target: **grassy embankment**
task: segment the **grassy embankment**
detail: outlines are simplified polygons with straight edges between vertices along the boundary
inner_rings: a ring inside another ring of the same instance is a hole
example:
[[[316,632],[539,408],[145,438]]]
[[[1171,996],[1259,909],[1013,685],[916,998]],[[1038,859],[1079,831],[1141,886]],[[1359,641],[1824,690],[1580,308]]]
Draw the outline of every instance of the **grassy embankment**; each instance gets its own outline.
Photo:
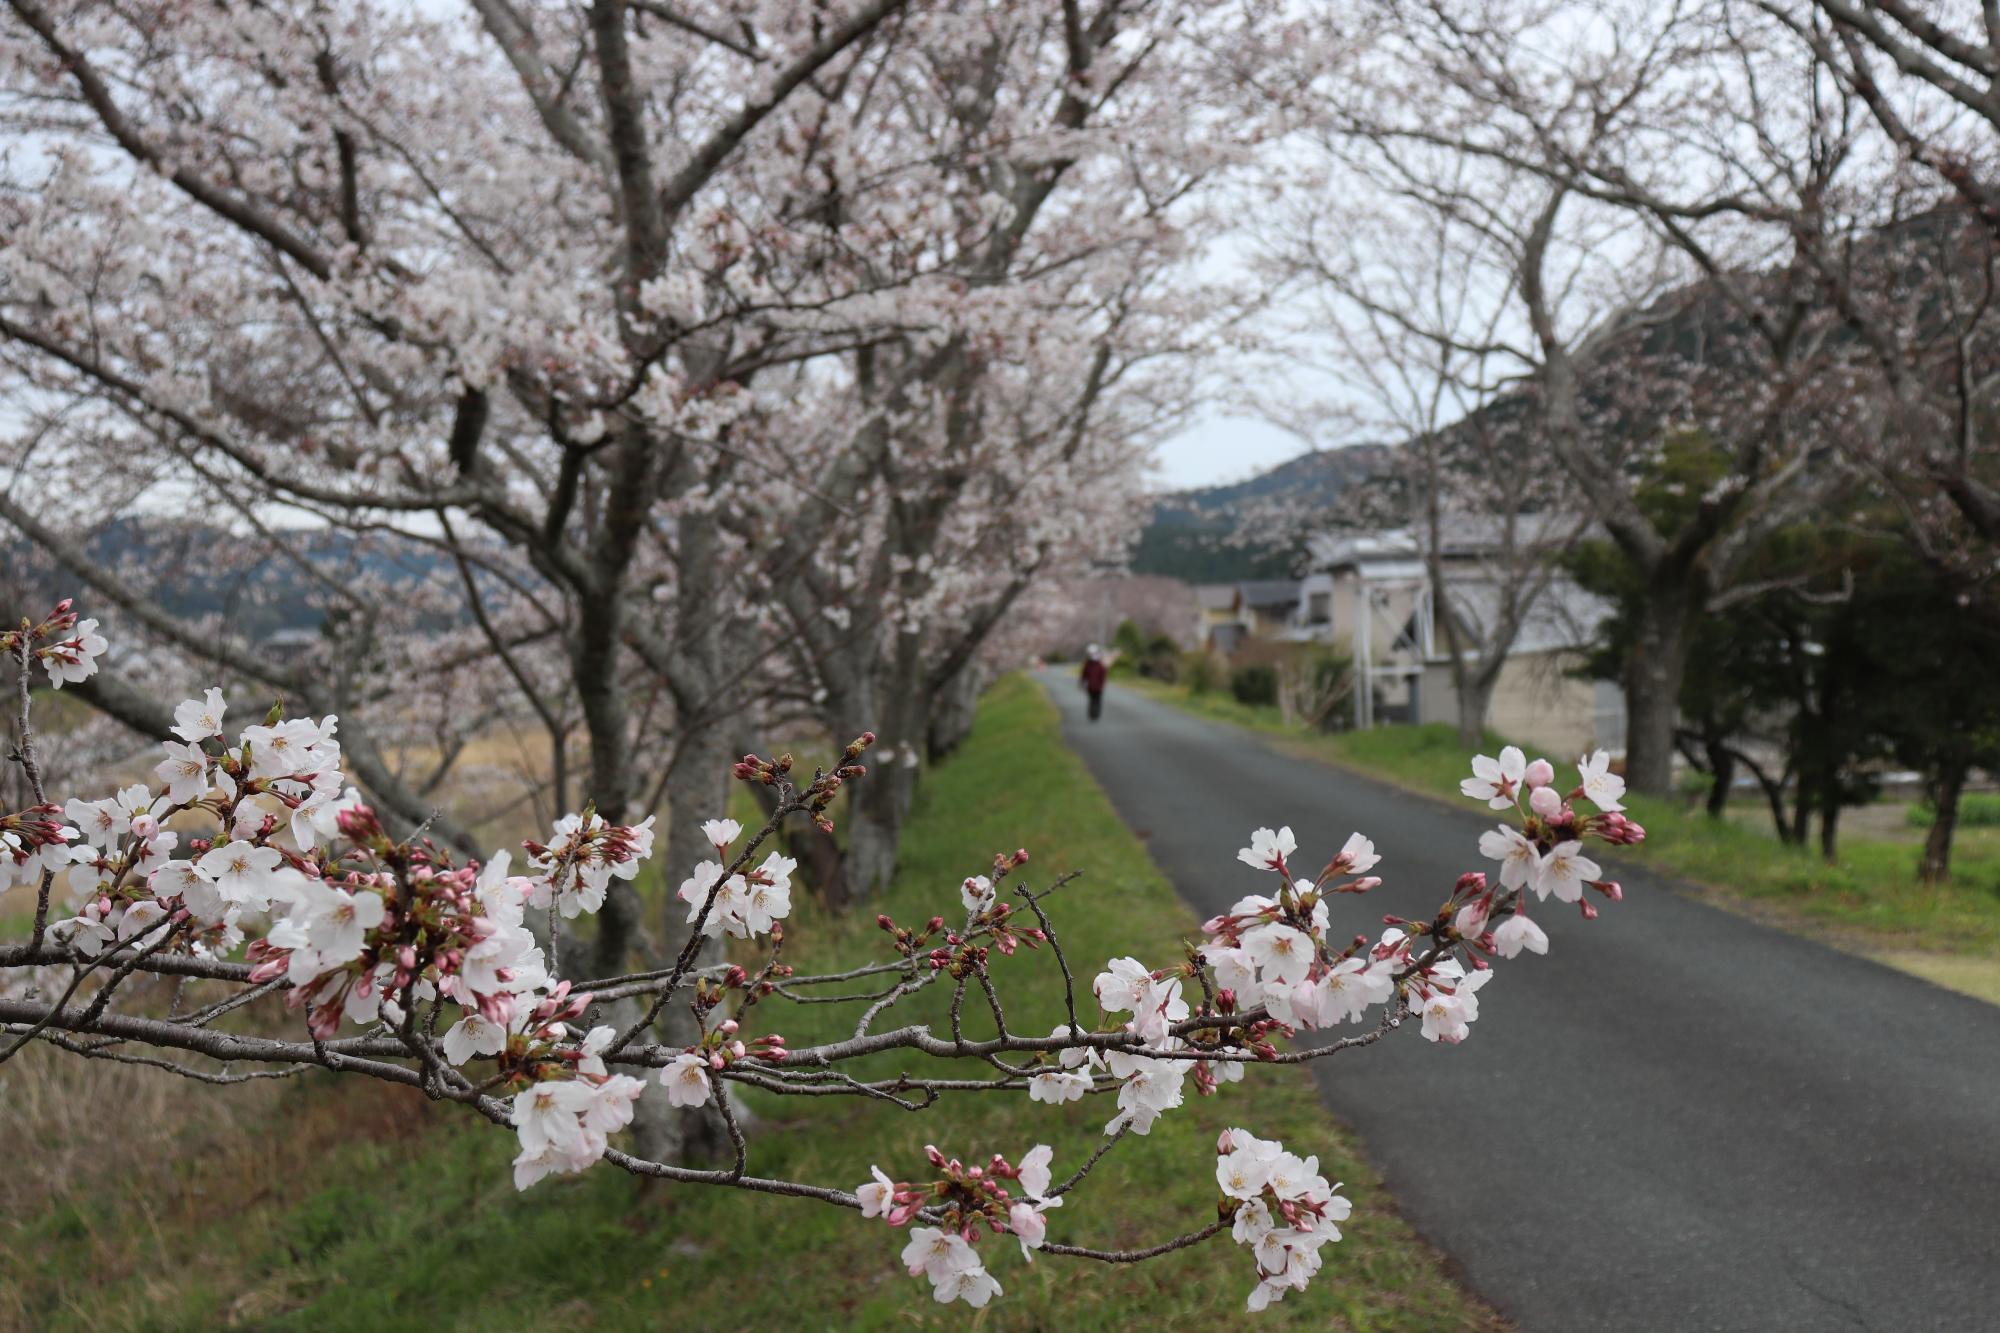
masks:
[[[1908,804],[1887,803],[1846,814],[1837,862],[1828,865],[1814,849],[1786,846],[1775,838],[1762,800],[1734,800],[1724,820],[1714,820],[1683,802],[1634,797],[1627,805],[1650,835],[1636,862],[1703,886],[1722,904],[1866,955],[1947,986],[2000,1003],[2000,827],[1961,827],[1955,840],[1951,882],[1940,886],[1922,885],[1915,876],[1923,831],[1908,815]],[[1432,725],[1319,735],[1283,722],[1276,707],[1245,706],[1223,692],[1193,696],[1184,688],[1131,678],[1121,683],[1190,711],[1268,734],[1288,750],[1350,768],[1431,798],[1460,804],[1456,786],[1470,771],[1452,728]],[[1507,740],[1489,732],[1485,752],[1494,754]]]
[[[390,1090],[332,1078],[237,1089],[184,1088],[148,1071],[22,1057],[0,1082],[0,1136],[39,1166],[0,1185],[0,1326],[32,1328],[515,1329],[957,1328],[1172,1329],[1238,1322],[1254,1271],[1248,1254],[1224,1239],[1153,1264],[1112,1267],[1049,1257],[1027,1266],[1010,1243],[990,1238],[983,1249],[1006,1294],[983,1314],[933,1305],[926,1285],[897,1268],[903,1233],[823,1205],[722,1191],[646,1186],[605,1167],[516,1195],[507,1176],[512,1136]],[[1085,873],[1054,901],[1067,952],[1087,979],[1114,953],[1166,961],[1195,923],[1061,741],[1050,704],[1027,680],[1011,678],[988,695],[966,751],[927,780],[895,891],[863,913],[835,922],[803,906],[793,924],[787,958],[809,972],[880,956],[876,909],[914,921],[957,908],[956,883],[1001,848],[1029,845],[1035,884],[1074,868]],[[1277,1070],[1165,1116],[1148,1138],[1127,1139],[1051,1221],[1052,1238],[1099,1245],[1148,1243],[1200,1225],[1214,1215],[1213,1139],[1229,1123],[1313,1152],[1356,1202],[1355,1217],[1312,1288],[1260,1317],[1264,1328],[1491,1328],[1495,1321],[1450,1281],[1436,1256],[1402,1222],[1348,1138],[1318,1107],[1306,1072]],[[877,1161],[892,1174],[916,1175],[926,1141],[969,1158],[1051,1142],[1059,1171],[1082,1162],[1115,1109],[1104,1096],[1056,1110],[1009,1093],[961,1096],[921,1115],[848,1099],[759,1100],[754,1170],[854,1187]],[[1055,960],[1045,951],[994,959],[1013,1027],[1043,1032],[1062,1016]],[[785,1008],[781,1027],[796,1046],[853,1025],[845,1005]]]

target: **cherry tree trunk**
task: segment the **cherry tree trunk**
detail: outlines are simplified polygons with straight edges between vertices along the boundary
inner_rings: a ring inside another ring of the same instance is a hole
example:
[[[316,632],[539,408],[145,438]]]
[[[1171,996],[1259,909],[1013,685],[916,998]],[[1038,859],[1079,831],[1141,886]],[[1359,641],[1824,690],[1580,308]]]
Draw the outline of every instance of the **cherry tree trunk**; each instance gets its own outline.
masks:
[[[1820,849],[1823,860],[1831,864],[1837,860],[1838,824],[1843,807],[1839,783],[1836,775],[1830,775],[1823,785],[1821,797],[1820,820]]]
[[[700,825],[724,814],[729,794],[730,735],[718,726],[692,730],[681,738],[665,786],[668,821],[659,895],[664,904],[660,938],[671,948],[661,961],[669,964],[688,938],[687,909],[674,894],[696,865],[715,856]],[[711,1161],[728,1151],[727,1129],[712,1106],[689,1109],[672,1108],[663,1097],[640,1098],[633,1126],[636,1149],[650,1160],[681,1163]],[[659,1040],[672,1045],[692,1045],[702,1034],[686,1003],[671,1004],[654,1025]],[[696,953],[694,967],[707,967],[725,962],[721,938],[706,939]]]
[[[927,756],[933,762],[946,758],[957,749],[971,733],[980,691],[980,674],[976,667],[967,665],[952,676],[938,692],[933,705],[927,740]]]
[[[1671,795],[1679,698],[1685,668],[1691,597],[1687,588],[1656,588],[1642,605],[1626,669],[1627,733],[1626,780],[1631,791],[1653,796]]]
[[[867,774],[853,787],[846,813],[846,889],[852,900],[859,903],[890,886],[895,872],[900,841],[913,799],[927,742],[933,702],[926,680],[921,636],[913,632],[899,633],[890,662],[872,677],[872,729],[878,738],[866,759]]]
[[[857,902],[888,888],[894,878],[900,840],[913,798],[918,770],[914,742],[905,740],[891,747],[883,744],[847,811],[847,843],[844,869],[847,893]]]
[[[1461,673],[1455,684],[1458,742],[1461,749],[1472,752],[1482,748],[1495,679],[1478,672],[1468,670]]]
[[[1724,817],[1734,781],[1736,764],[1735,756],[1726,745],[1712,739],[1704,743],[1713,781],[1706,802],[1706,814],[1711,819],[1719,820]]]
[[[1935,816],[1927,835],[1919,867],[1919,876],[1924,883],[1934,885],[1946,881],[1950,871],[1950,856],[1968,765],[1948,761],[1934,776],[1930,794]]]

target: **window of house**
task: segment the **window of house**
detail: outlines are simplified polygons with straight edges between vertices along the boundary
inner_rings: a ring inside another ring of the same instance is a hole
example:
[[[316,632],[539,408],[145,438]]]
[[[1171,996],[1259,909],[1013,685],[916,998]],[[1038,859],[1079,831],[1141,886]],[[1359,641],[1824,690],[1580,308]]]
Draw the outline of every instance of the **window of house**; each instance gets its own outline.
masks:
[[[1310,593],[1308,601],[1308,623],[1315,625],[1331,624],[1332,619],[1332,595],[1330,591],[1318,591]]]

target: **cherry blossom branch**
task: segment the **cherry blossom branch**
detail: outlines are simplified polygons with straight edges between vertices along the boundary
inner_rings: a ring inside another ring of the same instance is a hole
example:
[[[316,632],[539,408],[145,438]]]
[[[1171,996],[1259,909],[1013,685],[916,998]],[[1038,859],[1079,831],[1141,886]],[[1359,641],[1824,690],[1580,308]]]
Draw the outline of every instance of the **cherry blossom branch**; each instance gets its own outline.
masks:
[[[1095,979],[1096,1025],[1084,1027],[1048,896],[1076,878],[1068,873],[1040,892],[1016,888],[1035,926],[997,893],[1029,853],[1002,854],[959,886],[962,925],[948,930],[940,914],[914,929],[877,917],[898,958],[800,978],[783,962],[794,861],[775,853],[751,865],[786,818],[807,814],[820,825],[842,784],[865,776],[866,733],[802,788],[790,779],[791,760],[744,756],[734,776],[771,790],[769,819],[747,838],[731,819],[700,826],[714,852],[678,889],[691,932],[672,967],[605,977],[583,991],[556,975],[522,922],[538,907],[560,922],[598,909],[653,851],[652,820],[620,826],[590,810],[559,820],[548,842],[526,841],[526,874],[513,875],[510,855],[460,865],[417,832],[399,841],[343,783],[335,719],[286,721],[280,708],[225,742],[222,692],[178,706],[156,785],[135,784],[104,800],[48,805],[0,818],[0,873],[38,874],[60,863],[78,914],[48,926],[48,940],[1,948],[0,970],[0,1064],[34,1040],[69,1053],[155,1067],[203,1082],[291,1075],[310,1067],[408,1085],[514,1131],[516,1187],[601,1161],[668,1181],[816,1198],[914,1228],[904,1262],[931,1278],[935,1298],[980,1304],[999,1290],[970,1247],[988,1229],[1055,1254],[1120,1264],[1161,1256],[1228,1230],[1260,1253],[1254,1310],[1306,1279],[1349,1206],[1299,1158],[1237,1129],[1218,1142],[1217,1178],[1226,1197],[1215,1224],[1149,1247],[1115,1251],[1047,1242],[1044,1216],[1121,1143],[1182,1103],[1185,1084],[1208,1096],[1255,1068],[1304,1063],[1376,1043],[1416,1016],[1430,1041],[1463,1041],[1495,959],[1548,948],[1527,914],[1527,894],[1580,903],[1586,888],[1616,902],[1622,891],[1581,854],[1583,836],[1630,845],[1644,834],[1618,811],[1623,788],[1601,754],[1585,761],[1568,797],[1553,788],[1553,767],[1511,751],[1477,758],[1462,791],[1516,817],[1480,840],[1501,881],[1468,872],[1430,920],[1385,919],[1389,929],[1336,948],[1328,903],[1375,887],[1373,844],[1357,833],[1313,880],[1293,876],[1291,830],[1257,829],[1237,859],[1276,877],[1276,893],[1244,897],[1160,970],[1120,957]],[[1047,1146],[976,1169],[929,1148],[938,1179],[924,1188],[881,1175],[855,1193],[750,1175],[753,1145],[730,1099],[731,1085],[779,1096],[858,1096],[917,1114],[956,1094],[1020,1094],[1046,1104],[1114,1096],[1119,1110],[1082,1164],[1054,1189]],[[649,1161],[610,1146],[650,1081],[677,1107],[713,1106],[732,1155],[721,1170]],[[0,642],[26,672],[39,660],[56,684],[90,678],[104,643],[64,605]],[[1047,942],[1057,957],[1068,1021],[1044,1037],[1010,1028],[1003,991],[1013,953]],[[852,1036],[791,1050],[779,1031],[745,1032],[771,1018],[763,1000],[864,1005]],[[216,1031],[214,1020],[275,994],[305,1014],[307,1041]],[[941,1033],[925,1022],[874,1032],[878,1017],[946,977],[952,986]],[[115,1000],[139,973],[179,981],[166,1019],[119,1012]],[[638,1040],[676,995],[685,995],[699,1026],[691,1045]],[[725,933],[765,950],[758,963],[694,967],[699,942]],[[857,1077],[839,1066],[895,1051],[941,1062],[935,1077],[914,1063],[891,1076]],[[638,1023],[573,1029],[595,1005],[651,994]],[[184,988],[197,979],[229,985],[230,994],[179,1017]],[[975,985],[994,1021],[992,1037],[968,1036],[963,1008]],[[116,1048],[131,1045],[216,1059],[222,1073]],[[72,968],[53,1003],[30,999],[51,964]],[[812,987],[894,976],[893,985],[857,994],[812,994]],[[1372,1029],[1324,1041],[1309,1037],[1380,1007]],[[270,919],[246,948],[239,920],[247,908]],[[182,819],[213,822],[179,857]],[[967,1077],[950,1066],[972,1058],[998,1077]]]
[[[1185,1234],[1163,1243],[1141,1249],[1110,1251],[1048,1242],[1040,1248],[1046,1253],[1090,1259],[1108,1263],[1129,1263],[1140,1262],[1193,1246],[1209,1239],[1229,1228],[1233,1222],[1230,1218],[1222,1218],[1197,1231]]]
[[[16,651],[18,702],[16,745],[12,758],[19,764],[28,783],[30,793],[37,805],[47,805],[47,798],[35,749],[31,718],[31,686],[32,642],[24,633],[19,640]],[[29,945],[30,950],[39,950],[44,938],[53,883],[53,872],[44,869],[38,879],[36,903]]]

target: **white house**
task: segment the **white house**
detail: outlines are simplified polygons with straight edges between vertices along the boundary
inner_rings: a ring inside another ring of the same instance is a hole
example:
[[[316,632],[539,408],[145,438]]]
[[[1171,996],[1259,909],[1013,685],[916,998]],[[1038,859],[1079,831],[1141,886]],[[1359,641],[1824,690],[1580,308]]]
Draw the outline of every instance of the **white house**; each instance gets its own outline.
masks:
[[[1445,638],[1437,626],[1434,594],[1420,546],[1407,528],[1329,533],[1310,541],[1310,570],[1299,586],[1297,607],[1282,636],[1296,641],[1324,643],[1353,657],[1365,687],[1355,691],[1354,722],[1358,728],[1397,722],[1457,722],[1457,704]],[[1610,611],[1609,604],[1557,573],[1531,607],[1504,664],[1489,706],[1488,725],[1503,734],[1566,755],[1599,746],[1616,751],[1624,747],[1623,695],[1610,683],[1578,679],[1573,674]],[[1503,588],[1491,560],[1500,547],[1498,522],[1490,519],[1455,520],[1452,541],[1443,553],[1444,579],[1463,635],[1475,645],[1496,618]],[[1537,534],[1516,528],[1517,540],[1533,541]],[[1541,521],[1525,515],[1516,524]]]

